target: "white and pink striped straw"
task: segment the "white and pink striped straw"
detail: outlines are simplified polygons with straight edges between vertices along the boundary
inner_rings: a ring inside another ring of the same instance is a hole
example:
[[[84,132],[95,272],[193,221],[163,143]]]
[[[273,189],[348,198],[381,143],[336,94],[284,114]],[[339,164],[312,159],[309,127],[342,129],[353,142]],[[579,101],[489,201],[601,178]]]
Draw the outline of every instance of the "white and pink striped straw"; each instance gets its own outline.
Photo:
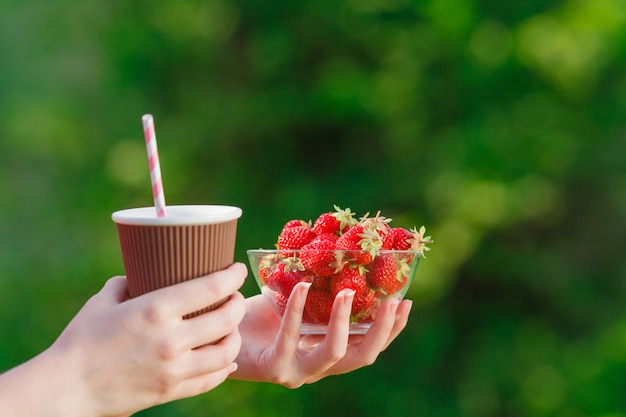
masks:
[[[149,164],[154,203],[157,213],[157,217],[166,217],[166,209],[164,191],[162,181],[155,131],[153,117],[151,114],[146,114],[142,116],[142,121],[144,133]]]

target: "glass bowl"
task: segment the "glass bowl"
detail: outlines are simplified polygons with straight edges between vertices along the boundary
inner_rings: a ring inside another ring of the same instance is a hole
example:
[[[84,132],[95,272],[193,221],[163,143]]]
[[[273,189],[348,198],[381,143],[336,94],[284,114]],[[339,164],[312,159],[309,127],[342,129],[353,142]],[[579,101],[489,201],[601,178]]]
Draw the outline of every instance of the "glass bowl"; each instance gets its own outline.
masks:
[[[346,287],[356,291],[352,306],[350,330],[350,334],[364,334],[371,326],[376,316],[378,308],[384,299],[391,297],[403,299],[416,273],[422,253],[410,250],[345,251],[337,250],[277,250],[259,249],[246,251],[254,278],[262,293],[274,308],[277,314],[282,317],[292,289],[299,282],[308,282],[312,283],[307,297],[300,334],[322,334],[326,333],[333,300],[338,292]]]

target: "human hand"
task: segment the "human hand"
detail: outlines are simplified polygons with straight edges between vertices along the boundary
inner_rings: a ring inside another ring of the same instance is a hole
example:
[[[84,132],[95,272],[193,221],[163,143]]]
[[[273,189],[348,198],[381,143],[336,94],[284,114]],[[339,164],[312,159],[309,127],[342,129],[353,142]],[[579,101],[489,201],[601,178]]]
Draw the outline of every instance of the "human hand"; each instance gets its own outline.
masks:
[[[376,318],[372,326],[365,335],[349,335],[349,323],[351,307],[354,295],[353,291],[343,290],[336,295],[327,334],[323,336],[300,336],[300,328],[306,298],[310,284],[298,283],[292,292],[282,321],[262,294],[247,299],[247,312],[239,327],[242,338],[242,347],[236,360],[239,365],[237,371],[230,376],[236,379],[271,382],[291,388],[296,388],[304,384],[315,382],[329,375],[345,373],[372,364],[378,356],[398,335],[406,325],[412,304],[410,300],[399,301],[392,298],[385,300],[380,307]]]
[[[125,277],[111,278],[99,293],[92,297],[70,323],[57,340],[44,354],[63,363],[63,375],[50,375],[51,380],[66,380],[70,383],[64,389],[78,393],[66,415],[116,416],[129,414],[159,404],[205,392],[221,384],[235,368],[234,360],[240,348],[241,340],[237,327],[245,313],[244,297],[237,291],[244,282],[247,270],[243,264],[236,264],[220,272],[165,288],[128,300]],[[228,301],[213,311],[188,319],[181,317],[228,297]]]

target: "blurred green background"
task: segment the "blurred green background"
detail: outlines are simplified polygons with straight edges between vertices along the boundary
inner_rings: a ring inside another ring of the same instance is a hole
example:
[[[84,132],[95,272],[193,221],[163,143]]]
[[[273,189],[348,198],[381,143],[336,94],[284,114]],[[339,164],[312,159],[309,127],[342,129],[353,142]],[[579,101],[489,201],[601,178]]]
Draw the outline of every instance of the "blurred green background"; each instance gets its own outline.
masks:
[[[272,246],[283,223],[292,218],[313,219],[336,204],[361,214],[380,210],[399,226],[425,226],[436,242],[408,294],[415,302],[408,327],[373,366],[293,390],[268,384],[229,381],[210,393],[141,412],[139,416],[405,416],[626,417],[626,232],[626,3],[622,0],[505,1],[491,0],[319,0],[89,1],[2,0],[0,8],[0,369],[7,369],[46,349],[85,301],[109,277],[123,272],[111,211],[152,204],[140,116],[154,113],[167,203],[233,204],[242,207],[236,258],[245,262],[245,249]],[[247,296],[258,292],[251,278],[243,289]]]

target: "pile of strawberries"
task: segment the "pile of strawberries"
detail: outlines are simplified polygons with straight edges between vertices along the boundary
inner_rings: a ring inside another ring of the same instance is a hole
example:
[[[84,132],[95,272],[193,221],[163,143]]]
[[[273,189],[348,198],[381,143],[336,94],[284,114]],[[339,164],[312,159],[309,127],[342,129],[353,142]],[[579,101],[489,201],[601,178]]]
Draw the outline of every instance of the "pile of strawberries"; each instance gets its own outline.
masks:
[[[291,291],[298,282],[311,282],[303,319],[304,323],[327,324],[335,297],[339,291],[348,288],[355,292],[351,313],[353,322],[372,322],[377,305],[382,298],[396,294],[406,286],[409,275],[420,257],[429,249],[425,244],[432,243],[431,237],[425,237],[425,227],[410,229],[390,227],[391,220],[381,216],[379,211],[375,217],[364,216],[357,220],[349,208],[343,210],[334,205],[335,211],[321,214],[313,224],[300,220],[291,220],[284,225],[276,245],[279,252],[265,255],[258,263],[259,280],[275,293],[277,307],[282,316]]]

